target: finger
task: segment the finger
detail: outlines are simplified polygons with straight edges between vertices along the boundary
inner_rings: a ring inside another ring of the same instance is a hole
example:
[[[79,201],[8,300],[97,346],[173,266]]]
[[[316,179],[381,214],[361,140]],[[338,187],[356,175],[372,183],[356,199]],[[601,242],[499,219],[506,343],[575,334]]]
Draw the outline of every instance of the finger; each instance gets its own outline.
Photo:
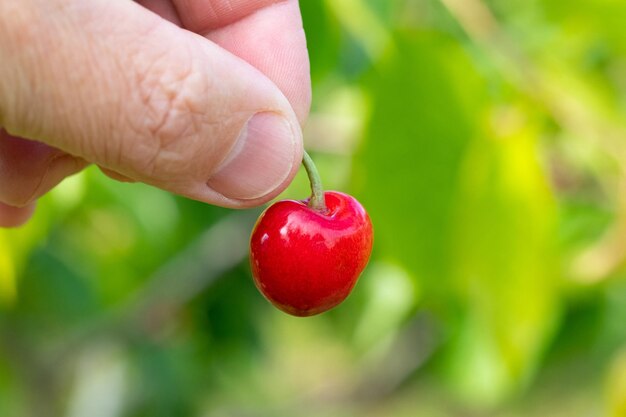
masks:
[[[170,0],[136,0],[137,3],[157,14],[163,18],[181,27],[181,22],[176,10],[174,6]]]
[[[122,175],[210,203],[233,207],[248,207],[266,202],[285,188],[297,171],[302,154],[301,131],[293,110],[280,90],[258,70],[209,41],[173,25],[133,2],[56,0],[44,2],[0,2],[0,57],[0,122],[12,133],[39,140]]]
[[[66,177],[76,173],[86,166],[85,162],[57,149],[52,148],[44,144],[12,136],[0,128],[0,202],[15,207],[27,206],[62,181]]]
[[[0,228],[9,228],[18,227],[22,225],[28,221],[32,216],[34,212],[35,207],[35,203],[30,203],[29,205],[22,207],[15,207],[0,203]]]
[[[284,2],[286,0],[172,0],[185,27],[197,33],[204,33],[236,22],[260,10],[278,3]]]
[[[311,97],[309,62],[304,32],[299,7],[297,0],[280,1],[272,0],[173,0],[184,27],[204,35],[221,46],[258,68],[276,84],[291,103],[300,121],[304,122],[309,112]]]
[[[60,157],[65,153],[41,143],[13,137],[7,134],[4,130],[0,128],[0,174],[0,180],[0,200],[14,205],[0,204],[0,227],[9,227],[18,226],[30,218],[34,210],[34,201],[59,183],[66,177],[75,173],[77,164]],[[180,25],[180,20],[170,0],[140,0],[136,2],[175,24]],[[113,171],[101,167],[101,171],[111,178],[123,182],[133,182],[133,180]],[[58,167],[50,169],[51,162],[55,163]]]
[[[116,180],[120,182],[124,182],[129,183],[135,182],[134,180],[126,176],[122,175],[117,172],[101,167],[99,167],[102,173],[103,173],[110,178]]]

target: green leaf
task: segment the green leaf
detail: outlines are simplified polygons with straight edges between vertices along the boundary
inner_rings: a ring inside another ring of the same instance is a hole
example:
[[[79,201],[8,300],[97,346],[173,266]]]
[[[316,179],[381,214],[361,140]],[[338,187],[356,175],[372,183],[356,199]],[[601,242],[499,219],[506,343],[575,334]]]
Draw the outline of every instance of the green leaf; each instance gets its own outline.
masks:
[[[626,350],[620,353],[616,356],[610,369],[607,382],[608,400],[608,416],[613,417],[620,417],[626,415]]]
[[[395,47],[377,67],[377,71],[365,82],[373,104],[371,116],[362,147],[355,159],[354,192],[369,212],[373,222],[375,235],[375,253],[392,262],[397,262],[405,267],[425,289],[424,296],[442,304],[448,278],[450,273],[451,216],[455,201],[460,166],[468,141],[475,133],[476,110],[481,104],[481,83],[464,51],[453,41],[428,33],[402,33],[397,35]],[[435,293],[442,297],[429,297]]]
[[[523,385],[533,373],[552,334],[559,315],[560,304],[557,241],[556,204],[538,157],[537,135],[524,119],[517,124],[509,120],[507,125],[512,131],[501,137],[480,136],[473,142],[464,164],[462,187],[457,213],[458,237],[456,241],[455,276],[459,286],[459,292],[466,308],[466,315],[450,359],[453,380],[464,396],[480,404],[496,403]]]
[[[11,249],[8,245],[5,234],[0,234],[0,305],[5,306],[10,305],[14,302],[16,295],[16,288],[17,284],[16,267],[13,256],[11,254]]]

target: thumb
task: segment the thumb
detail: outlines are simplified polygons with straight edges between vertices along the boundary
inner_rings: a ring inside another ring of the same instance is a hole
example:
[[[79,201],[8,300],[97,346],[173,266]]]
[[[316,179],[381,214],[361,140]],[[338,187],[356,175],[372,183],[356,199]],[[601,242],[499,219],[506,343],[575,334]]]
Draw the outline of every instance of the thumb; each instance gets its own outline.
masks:
[[[295,114],[287,100],[276,86],[252,66],[202,37],[176,27],[132,2],[84,1],[77,0],[27,1],[0,1],[0,121],[0,125],[12,134],[40,141],[120,174],[195,199],[228,207],[246,207],[260,204],[274,197],[288,185],[298,169],[302,154],[302,134]]]

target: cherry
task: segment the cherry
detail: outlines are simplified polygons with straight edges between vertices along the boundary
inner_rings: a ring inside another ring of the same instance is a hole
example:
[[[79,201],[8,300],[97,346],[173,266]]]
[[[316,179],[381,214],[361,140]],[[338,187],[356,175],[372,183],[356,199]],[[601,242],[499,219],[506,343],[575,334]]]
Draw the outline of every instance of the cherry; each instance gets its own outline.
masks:
[[[275,203],[265,210],[258,220],[252,232],[250,246],[252,272],[256,286],[267,299],[279,309],[296,316],[310,316],[329,310],[342,302],[350,293],[369,259],[373,241],[372,224],[366,211],[354,197],[335,191],[323,192],[317,171],[309,156],[305,153],[303,163],[310,178],[313,191],[311,198],[302,201],[284,200]]]

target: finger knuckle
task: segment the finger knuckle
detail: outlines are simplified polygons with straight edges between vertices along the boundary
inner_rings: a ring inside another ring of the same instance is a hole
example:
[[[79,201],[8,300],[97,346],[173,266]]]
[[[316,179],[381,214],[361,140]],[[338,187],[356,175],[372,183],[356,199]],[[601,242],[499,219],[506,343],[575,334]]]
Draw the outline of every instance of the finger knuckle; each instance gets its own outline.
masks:
[[[140,116],[128,121],[131,129],[140,139],[126,142],[125,146],[132,148],[123,150],[123,154],[130,156],[133,169],[151,176],[159,176],[171,174],[180,165],[180,161],[191,158],[194,149],[193,142],[199,140],[200,133],[207,122],[205,109],[207,92],[209,88],[207,79],[194,69],[193,61],[180,56],[180,51],[174,54],[167,52],[158,57],[136,73],[135,86],[135,101],[139,109],[134,113]]]

